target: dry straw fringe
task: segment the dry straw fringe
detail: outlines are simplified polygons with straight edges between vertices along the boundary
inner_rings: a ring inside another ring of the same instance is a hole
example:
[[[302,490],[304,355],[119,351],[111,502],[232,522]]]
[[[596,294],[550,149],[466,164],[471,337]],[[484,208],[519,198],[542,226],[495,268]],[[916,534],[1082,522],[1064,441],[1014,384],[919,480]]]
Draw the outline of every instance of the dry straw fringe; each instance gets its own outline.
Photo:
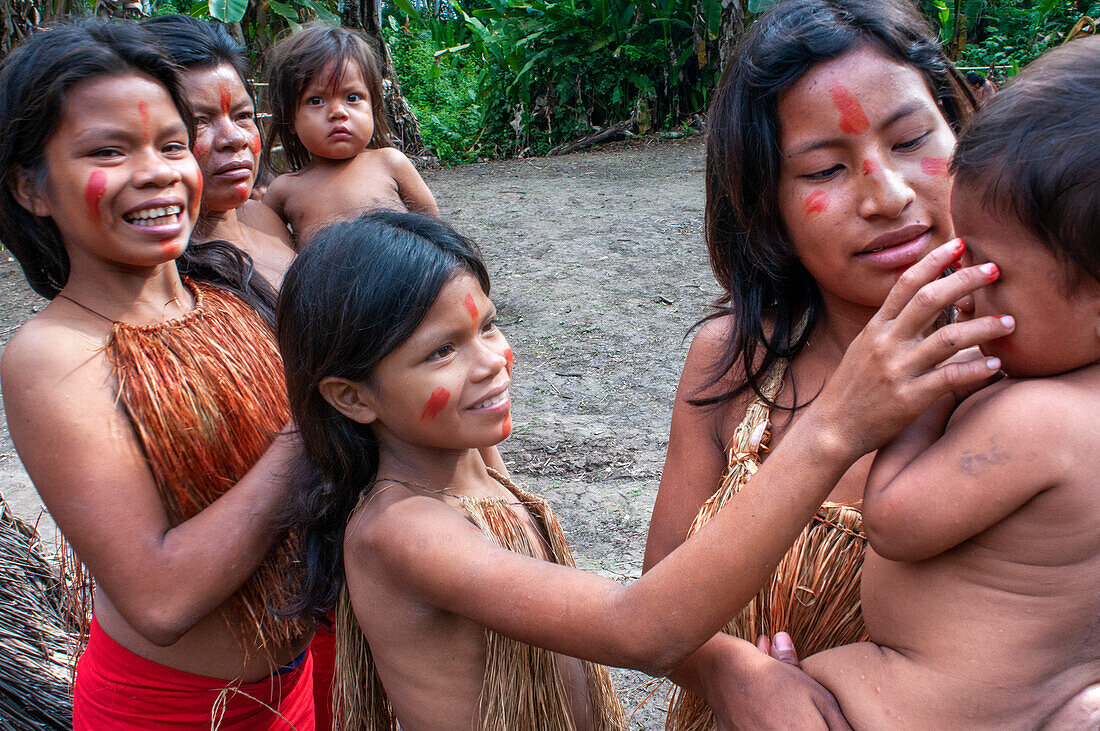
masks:
[[[860,512],[853,507],[826,502],[781,560],[773,576],[724,631],[753,643],[758,636],[788,631],[802,657],[834,647],[868,639],[860,609],[860,579],[866,544]],[[705,502],[688,532],[689,538],[712,518],[754,475],[768,450],[770,406],[781,390],[788,363],[779,359],[770,370],[762,390],[764,398],[755,398],[735,433],[726,474],[716,493]],[[713,716],[703,698],[675,687],[666,722],[666,731],[710,731],[717,727]]]
[[[528,645],[486,630],[486,667],[480,699],[481,731],[574,731],[569,695],[553,652]],[[339,728],[346,730],[391,731],[397,728],[397,722],[373,664],[370,651],[356,621],[345,584],[337,611],[336,645],[335,714]],[[531,557],[542,557],[543,551],[534,544],[519,515],[505,498],[471,498],[458,496],[461,507],[487,536],[503,548]],[[627,731],[626,716],[613,688],[607,668],[584,661],[591,716],[597,731]],[[491,474],[514,494],[532,515],[550,549],[550,561],[572,567],[573,558],[557,520],[545,500],[520,488],[507,478],[491,470]]]
[[[283,372],[273,335],[252,308],[228,292],[184,279],[196,298],[196,308],[183,318],[152,326],[139,327],[116,322],[106,350],[118,382],[118,396],[133,425],[172,525],[177,525],[199,513],[239,481],[262,456],[289,417]],[[243,647],[283,646],[311,629],[307,621],[278,619],[267,607],[286,606],[293,568],[290,538],[278,545],[234,597],[224,619]]]
[[[76,616],[56,567],[41,545],[35,527],[17,518],[0,496],[0,728],[16,731],[71,728],[71,681],[70,656],[78,637]]]

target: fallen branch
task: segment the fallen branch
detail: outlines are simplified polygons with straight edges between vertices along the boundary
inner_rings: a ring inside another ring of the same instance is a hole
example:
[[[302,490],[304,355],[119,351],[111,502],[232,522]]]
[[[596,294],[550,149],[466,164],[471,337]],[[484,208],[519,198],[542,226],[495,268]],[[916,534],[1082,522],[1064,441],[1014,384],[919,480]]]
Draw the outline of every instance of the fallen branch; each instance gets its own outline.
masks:
[[[546,155],[550,156],[569,154],[604,142],[617,140],[634,136],[628,129],[634,125],[635,121],[633,118],[606,128],[574,142],[563,144],[551,149]]]

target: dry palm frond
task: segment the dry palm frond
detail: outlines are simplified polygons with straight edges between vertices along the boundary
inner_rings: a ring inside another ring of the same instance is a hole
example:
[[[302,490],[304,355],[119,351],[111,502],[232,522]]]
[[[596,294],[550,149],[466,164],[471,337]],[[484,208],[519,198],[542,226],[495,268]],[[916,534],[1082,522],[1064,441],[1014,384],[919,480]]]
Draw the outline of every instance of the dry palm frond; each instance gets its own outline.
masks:
[[[555,654],[486,630],[486,665],[480,700],[481,731],[575,731],[570,694],[561,675]],[[335,719],[340,730],[394,731],[398,725],[372,660],[370,650],[357,623],[345,583],[338,606],[336,632]],[[512,506],[513,501],[502,498],[470,498],[458,496],[459,504],[479,529],[499,546],[525,556],[538,557],[544,555]],[[596,731],[627,731],[627,720],[605,667],[585,661],[584,666],[590,713]],[[574,567],[572,556],[556,518],[545,501],[521,488],[490,469],[490,473],[509,489],[535,520],[547,545],[552,562]]]
[[[169,518],[175,525],[191,518],[235,485],[267,450],[289,414],[281,361],[272,334],[251,307],[221,289],[184,280],[196,298],[196,308],[185,317],[157,325],[138,327],[116,322],[107,349],[118,381],[119,399],[133,424]],[[311,629],[304,619],[279,619],[267,606],[287,606],[293,569],[291,538],[276,546],[250,579],[237,592],[226,622],[245,647],[251,644],[285,646]]]
[[[71,675],[70,660],[73,650],[78,644],[78,630],[73,620],[74,614],[57,569],[45,553],[34,528],[12,514],[6,502],[0,496],[0,727],[21,730],[71,728]]]
[[[773,575],[756,596],[724,629],[727,633],[754,643],[759,636],[784,631],[790,634],[800,655],[805,657],[822,650],[867,639],[860,607],[860,580],[866,544],[859,510],[852,507],[828,502],[823,505],[779,563]],[[726,474],[716,493],[703,504],[687,535],[693,535],[739,492],[757,470],[767,449],[770,408],[762,397],[754,401],[736,431]],[[679,688],[675,690],[666,721],[666,731],[709,731],[715,728],[715,720],[704,700]],[[787,361],[778,361],[769,373],[762,393],[772,403],[781,389]]]

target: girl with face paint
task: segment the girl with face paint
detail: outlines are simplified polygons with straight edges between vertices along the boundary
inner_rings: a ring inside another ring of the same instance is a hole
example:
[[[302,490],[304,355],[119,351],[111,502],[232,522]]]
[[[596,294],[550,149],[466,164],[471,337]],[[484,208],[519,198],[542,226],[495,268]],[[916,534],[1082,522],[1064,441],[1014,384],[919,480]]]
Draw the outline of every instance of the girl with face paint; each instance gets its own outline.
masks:
[[[278,617],[267,607],[285,593],[291,578],[290,541],[273,520],[287,499],[286,467],[297,449],[291,436],[276,436],[288,418],[281,366],[270,325],[275,294],[237,249],[223,242],[188,243],[203,200],[202,174],[190,150],[191,116],[173,66],[139,25],[93,22],[61,26],[36,35],[5,59],[0,76],[0,158],[5,184],[0,192],[0,234],[35,290],[52,301],[8,342],[0,369],[6,414],[14,445],[57,526],[96,582],[89,642],[77,666],[73,708],[74,729],[208,728],[215,718],[223,729],[314,728],[309,646],[312,624]]]
[[[989,377],[985,362],[936,371],[933,366],[966,344],[1003,334],[985,318],[950,331],[956,342],[923,338],[923,332],[942,307],[987,282],[974,268],[930,284],[958,254],[956,245],[939,246],[900,281],[868,337],[839,363],[834,377],[746,488],[749,516],[726,512],[640,580],[627,586],[576,569],[547,503],[486,468],[477,451],[497,444],[511,434],[512,355],[496,323],[485,267],[473,244],[433,217],[385,211],[331,226],[317,234],[288,270],[277,309],[278,329],[292,411],[305,451],[293,477],[292,530],[300,538],[305,579],[292,612],[322,619],[337,605],[336,722],[344,728],[487,728],[526,731],[627,728],[602,662],[666,675],[749,599],[828,491],[860,456],[894,434],[939,395]],[[893,374],[868,381],[869,370]]]

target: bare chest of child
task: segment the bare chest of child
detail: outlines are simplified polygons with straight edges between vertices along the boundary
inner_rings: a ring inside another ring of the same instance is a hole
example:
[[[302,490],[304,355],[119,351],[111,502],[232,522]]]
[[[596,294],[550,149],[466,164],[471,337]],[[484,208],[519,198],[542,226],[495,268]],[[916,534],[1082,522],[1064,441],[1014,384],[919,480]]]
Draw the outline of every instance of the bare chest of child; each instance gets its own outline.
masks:
[[[399,193],[398,185],[389,168],[385,150],[368,149],[348,160],[327,160],[316,158],[300,171],[280,176],[272,186],[281,200],[281,213],[294,232],[295,239],[300,245],[321,228],[332,223],[351,219],[369,210],[378,209],[406,210],[406,206]]]
[[[348,587],[357,620],[370,649],[377,675],[404,731],[480,728],[484,705],[490,701],[483,697],[491,684],[486,682],[488,657],[499,640],[483,626],[454,611],[439,606],[440,602],[417,588],[422,581],[430,581],[431,568],[412,565],[417,559],[406,551],[374,551],[375,560],[357,554],[355,545],[377,547],[377,535],[360,544],[351,534],[345,540]],[[429,538],[436,521],[460,521],[473,531],[482,532],[462,503],[448,495],[423,495],[399,486],[380,494],[362,507],[349,524],[349,535],[356,527],[370,533],[376,516],[398,509],[410,519],[404,539],[412,545]],[[578,659],[546,652],[561,678],[575,729],[582,731],[592,728],[584,664]],[[552,550],[538,521],[516,497],[504,490],[496,498],[515,516],[537,559],[553,561]],[[504,682],[501,694],[545,691],[536,687],[519,688]],[[495,702],[506,705],[510,700],[498,698]]]
[[[845,646],[807,658],[803,667],[834,693],[854,728],[1020,728],[1037,728],[1070,698],[1100,679],[1100,484],[1093,467],[1100,443],[1095,421],[1100,412],[1094,373],[1072,378],[1066,389],[1050,382],[1038,409],[1031,403],[1035,430],[1023,429],[1032,438],[1007,440],[994,433],[987,434],[990,450],[962,455],[954,468],[973,471],[998,462],[1022,466],[1012,479],[1034,482],[1034,494],[1006,516],[953,547],[922,560],[890,561],[868,550],[862,578],[862,607],[871,642]],[[970,503],[947,484],[927,484],[929,509],[956,511],[961,522]],[[1001,485],[988,483],[983,500],[998,501]],[[958,412],[942,438],[951,440],[956,419],[967,416]],[[920,514],[911,516],[910,530],[922,530]],[[1007,381],[1000,388],[1018,387]]]

